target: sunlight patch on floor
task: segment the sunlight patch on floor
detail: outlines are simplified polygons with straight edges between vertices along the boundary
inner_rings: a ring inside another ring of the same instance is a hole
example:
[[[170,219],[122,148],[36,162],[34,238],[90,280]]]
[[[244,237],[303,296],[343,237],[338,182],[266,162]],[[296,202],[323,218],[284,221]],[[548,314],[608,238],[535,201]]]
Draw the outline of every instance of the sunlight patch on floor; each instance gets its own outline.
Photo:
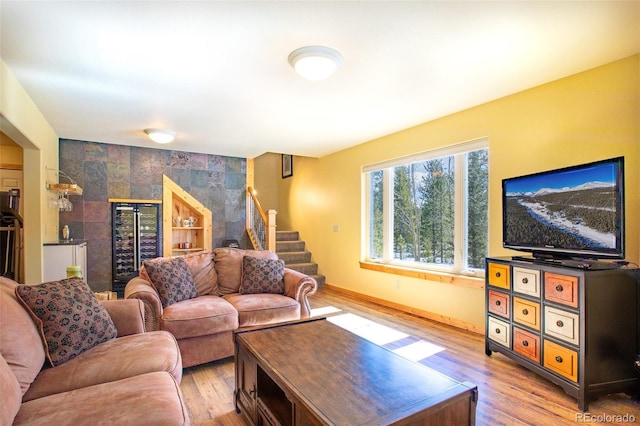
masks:
[[[335,313],[340,312],[342,312],[342,310],[338,308],[331,306],[327,306],[319,308],[311,309],[310,312],[311,317],[325,316],[326,315]]]
[[[444,348],[426,341],[414,337],[407,334],[351,313],[328,316],[326,320],[380,346],[385,346],[397,354],[409,360],[417,362],[444,350]],[[331,306],[311,310],[313,316],[325,315],[331,313],[341,312],[341,310]]]
[[[383,346],[397,354],[407,359],[417,362],[444,350],[445,348],[439,346],[368,319],[355,314],[345,312],[338,308],[331,305],[312,309],[310,313],[311,317],[326,317],[326,320],[380,346]]]

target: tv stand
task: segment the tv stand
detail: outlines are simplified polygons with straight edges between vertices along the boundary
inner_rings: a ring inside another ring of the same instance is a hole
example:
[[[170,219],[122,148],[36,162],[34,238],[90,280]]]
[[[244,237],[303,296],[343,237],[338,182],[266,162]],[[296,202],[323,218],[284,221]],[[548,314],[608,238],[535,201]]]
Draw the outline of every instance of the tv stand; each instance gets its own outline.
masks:
[[[622,264],[614,262],[607,262],[590,259],[571,258],[563,257],[558,257],[538,256],[534,255],[533,257],[527,256],[512,256],[512,261],[520,261],[543,265],[555,265],[563,267],[585,270],[611,270],[620,268]]]
[[[486,305],[485,354],[498,352],[559,386],[576,399],[580,410],[587,411],[589,402],[606,395],[624,392],[636,396],[640,388],[640,379],[634,367],[638,347],[638,269],[618,267],[610,270],[580,269],[529,257],[524,261],[514,260],[510,257],[486,258]]]

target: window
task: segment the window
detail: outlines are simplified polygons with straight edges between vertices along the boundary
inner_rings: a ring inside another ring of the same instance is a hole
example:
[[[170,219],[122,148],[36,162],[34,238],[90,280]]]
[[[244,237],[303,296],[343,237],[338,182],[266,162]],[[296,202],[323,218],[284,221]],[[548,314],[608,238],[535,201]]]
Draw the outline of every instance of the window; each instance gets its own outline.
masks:
[[[365,196],[367,229],[365,233],[366,248],[365,259],[369,261],[455,273],[479,274],[483,270],[488,244],[488,141],[484,139],[366,167],[364,171],[366,185]]]

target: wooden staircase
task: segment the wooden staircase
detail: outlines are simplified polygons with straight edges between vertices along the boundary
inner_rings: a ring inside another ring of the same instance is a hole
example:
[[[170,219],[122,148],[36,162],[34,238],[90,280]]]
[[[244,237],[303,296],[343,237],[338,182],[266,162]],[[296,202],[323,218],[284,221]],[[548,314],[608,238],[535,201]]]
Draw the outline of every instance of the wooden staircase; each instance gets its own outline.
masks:
[[[298,231],[276,231],[276,253],[280,259],[284,261],[286,267],[306,274],[314,278],[318,284],[318,288],[323,288],[325,281],[325,276],[318,274],[318,264],[311,262],[311,252],[305,251],[305,242],[300,240]]]

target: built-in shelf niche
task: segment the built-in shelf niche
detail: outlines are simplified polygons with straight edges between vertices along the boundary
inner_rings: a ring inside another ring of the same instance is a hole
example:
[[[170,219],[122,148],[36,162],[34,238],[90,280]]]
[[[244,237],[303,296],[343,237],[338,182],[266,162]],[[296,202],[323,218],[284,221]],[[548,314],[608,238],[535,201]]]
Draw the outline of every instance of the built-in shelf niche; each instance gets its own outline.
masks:
[[[165,175],[163,175],[163,256],[177,256],[199,251],[212,251],[212,213],[195,198]],[[184,223],[192,219],[195,223]],[[189,247],[184,247],[182,243],[188,243]]]

